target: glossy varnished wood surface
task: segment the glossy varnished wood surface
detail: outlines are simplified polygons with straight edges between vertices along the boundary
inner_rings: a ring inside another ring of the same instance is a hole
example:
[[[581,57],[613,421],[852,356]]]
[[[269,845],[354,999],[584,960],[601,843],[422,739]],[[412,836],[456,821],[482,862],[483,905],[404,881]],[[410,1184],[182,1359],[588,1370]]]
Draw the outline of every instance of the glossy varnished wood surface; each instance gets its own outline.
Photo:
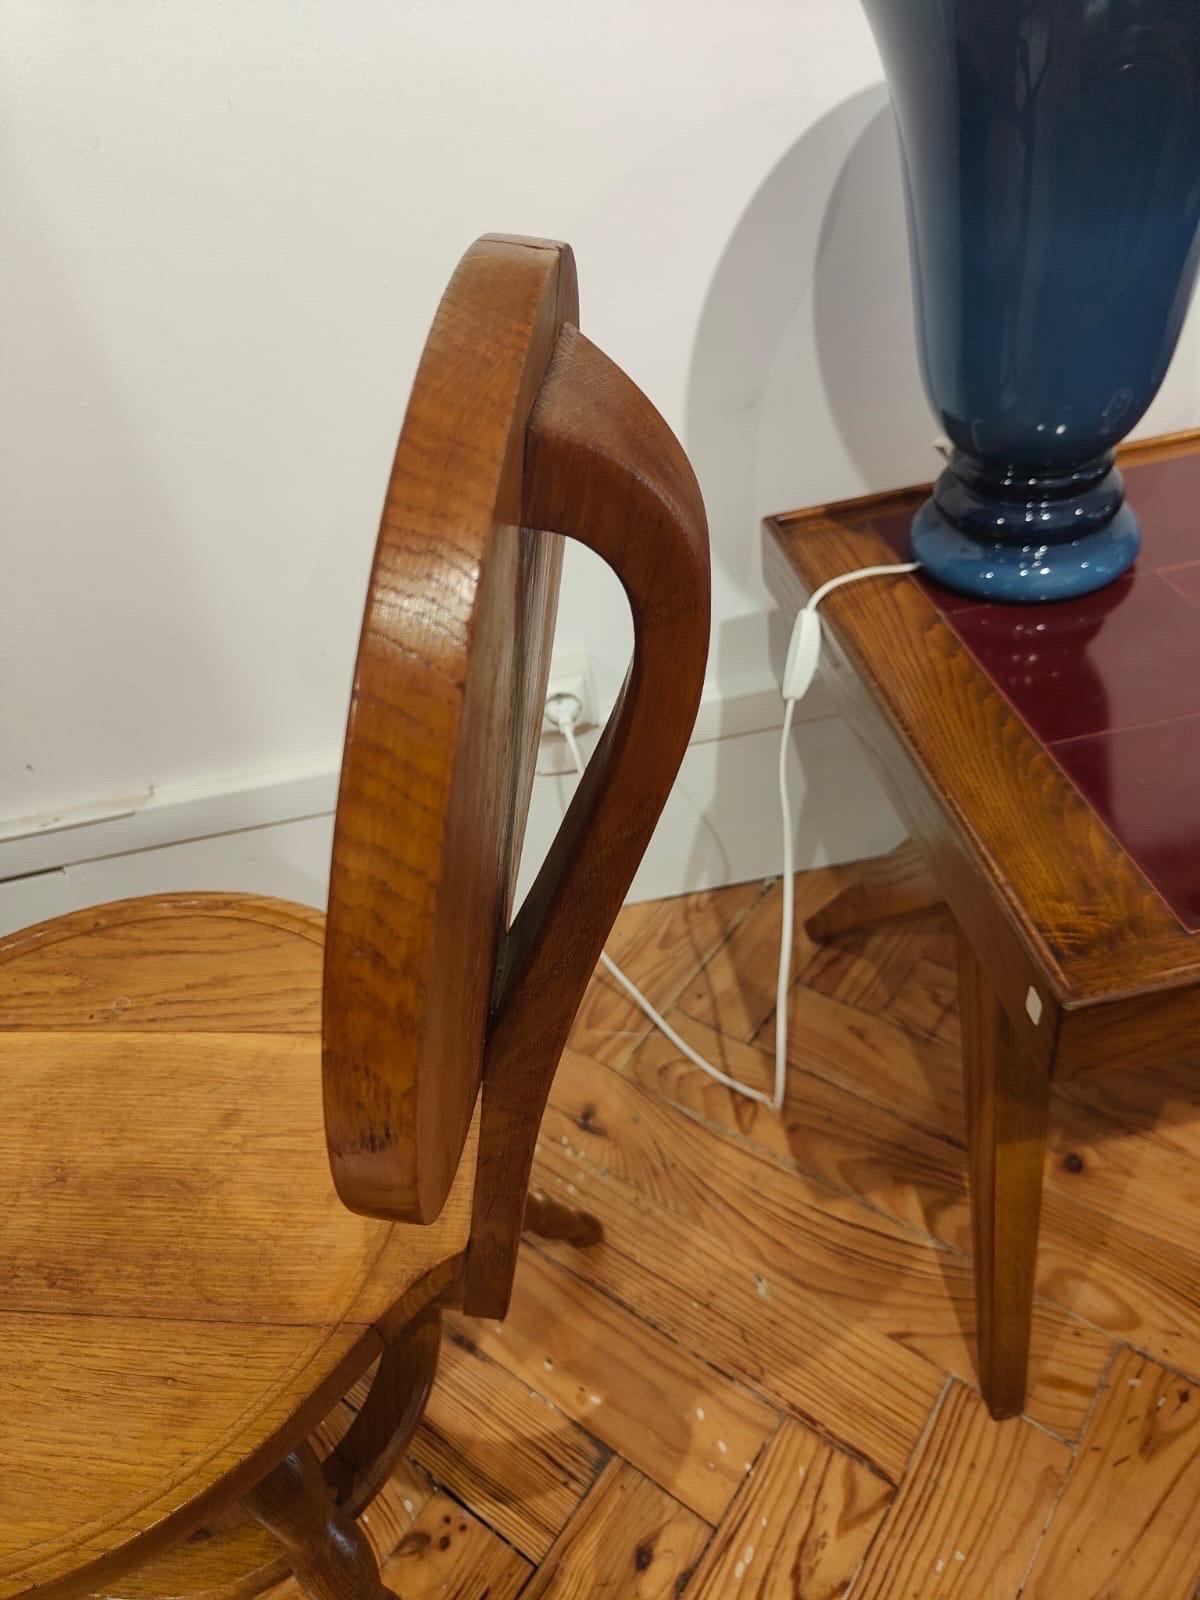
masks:
[[[1182,929],[1109,832],[984,674],[916,583],[900,576],[856,585],[829,596],[823,608],[827,624],[826,670],[842,706],[868,747],[902,815],[921,844],[958,918],[993,975],[1015,1028],[1028,1047],[1064,1076],[1099,1066],[1163,1058],[1182,1036],[1200,1038],[1200,943]],[[869,524],[872,514],[916,505],[925,491],[913,490],[779,516],[767,524],[764,557],[772,590],[789,610],[829,576],[896,557]],[[1197,448],[1196,434],[1130,446],[1125,458],[1132,463]],[[1042,1018],[1033,1024],[1025,1009],[1031,984],[1042,998]]]
[[[1193,1600],[1200,1577],[1200,1424],[1193,1420],[1200,1392],[1200,1120],[1194,1057],[1148,1073],[1089,1076],[1055,1091],[1049,1128],[1028,1402],[1022,1418],[993,1423],[979,1394],[953,921],[937,909],[798,944],[784,1115],[736,1099],[693,1066],[599,973],[590,989],[552,1092],[532,1177],[544,1191],[601,1217],[607,1239],[591,1252],[526,1238],[504,1322],[447,1313],[441,1375],[407,1461],[365,1521],[390,1587],[410,1600],[507,1600],[538,1576],[540,1596],[666,1600],[1018,1600]],[[771,1082],[778,882],[630,907],[618,920],[611,950],[685,1039],[752,1084]],[[813,915],[848,881],[842,868],[800,875],[796,904]]]
[[[481,1315],[501,1315],[507,1303],[537,1133],[555,1069],[589,980],[672,787],[695,721],[707,659],[710,612],[708,530],[701,493],[684,452],[659,414],[631,381],[575,328],[564,327],[529,423],[522,518],[533,527],[552,528],[586,545],[605,560],[620,580],[632,612],[635,651],[621,693],[554,840],[504,943],[500,982],[487,1039],[476,1199],[465,1287],[466,1309]]]
[[[958,936],[958,1001],[962,1043],[976,1281],[980,1379],[993,1414],[998,1420],[1020,1414],[1025,1401],[1029,1327],[1031,1323],[1051,1075],[1018,1041],[993,985],[968,939]]]
[[[78,1593],[199,1521],[213,1496],[251,1485],[286,1443],[304,1438],[384,1347],[376,1326],[407,1319],[456,1282],[467,1239],[472,1161],[436,1226],[417,1230],[354,1216],[336,1198],[325,1152],[320,1081],[321,917],[303,908],[250,897],[204,895],[144,899],[73,915],[6,940],[0,952],[0,1071],[9,1136],[0,1145],[0,1395],[0,1593]]]
[[[325,1092],[331,1163],[345,1203],[376,1215],[426,1223],[436,1216],[452,1183],[477,1096],[502,935],[508,927],[542,713],[561,559],[561,541],[521,526],[526,425],[564,322],[579,319],[572,253],[563,245],[496,237],[479,241],[463,258],[436,313],[405,417],[382,516],[353,685],[333,848],[325,994]]]

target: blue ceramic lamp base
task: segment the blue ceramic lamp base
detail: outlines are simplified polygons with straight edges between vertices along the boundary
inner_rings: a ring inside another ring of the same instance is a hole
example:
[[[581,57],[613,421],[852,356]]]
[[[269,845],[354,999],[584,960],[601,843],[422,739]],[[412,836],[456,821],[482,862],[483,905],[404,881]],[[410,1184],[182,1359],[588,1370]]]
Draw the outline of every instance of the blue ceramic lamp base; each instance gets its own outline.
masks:
[[[1132,565],[1141,542],[1137,515],[1124,503],[1124,484],[1110,452],[1089,461],[1050,468],[995,467],[955,449],[930,498],[917,510],[912,529],[912,552],[933,579],[958,592],[986,600],[1020,603],[1052,602],[1080,596],[1110,584]]]
[[[914,519],[911,539],[913,558],[921,562],[928,576],[951,590],[985,600],[1018,603],[1050,602],[1078,597],[1111,583],[1131,567],[1140,545],[1140,527],[1135,513],[1124,504],[1104,528],[1054,543],[1022,543],[985,539],[963,532],[948,521],[931,498],[922,505]]]
[[[886,69],[899,126],[922,380],[936,419],[955,451],[913,529],[914,552],[943,583],[982,599],[1050,601],[1081,595],[1119,578],[1133,562],[1139,543],[1136,517],[1122,508],[1123,490],[1112,452],[1145,414],[1168,369],[1200,265],[1200,2],[1186,0],[863,0]]]

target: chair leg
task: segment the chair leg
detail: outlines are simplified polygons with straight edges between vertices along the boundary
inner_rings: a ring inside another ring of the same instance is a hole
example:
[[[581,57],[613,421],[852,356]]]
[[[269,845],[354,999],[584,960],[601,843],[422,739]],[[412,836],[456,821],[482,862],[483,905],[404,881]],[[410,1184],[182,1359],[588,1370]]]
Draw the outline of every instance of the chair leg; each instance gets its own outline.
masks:
[[[1018,1415],[1024,1410],[1049,1099],[1049,1073],[1021,1048],[992,983],[969,943],[959,932],[959,990],[966,1097],[980,1383],[991,1414],[998,1420]]]
[[[350,1516],[357,1516],[384,1486],[410,1442],[426,1406],[436,1370],[440,1345],[440,1310],[435,1306],[425,1311],[391,1340],[382,1356],[366,1400],[345,1435],[323,1463],[323,1471],[339,1507]]]
[[[243,1502],[250,1514],[283,1544],[297,1582],[308,1600],[397,1600],[392,1592],[384,1587],[374,1553],[354,1519],[335,1505],[313,1447],[306,1442],[284,1459]]]
[[[910,839],[885,856],[872,859],[860,865],[852,881],[805,923],[805,930],[811,939],[820,940],[887,918],[929,909],[942,903],[944,898],[931,875],[917,846]]]
[[[562,1240],[579,1247],[589,1247],[603,1241],[603,1226],[599,1218],[584,1210],[564,1204],[539,1191],[530,1190],[527,1195],[523,1226],[524,1230],[545,1238]]]

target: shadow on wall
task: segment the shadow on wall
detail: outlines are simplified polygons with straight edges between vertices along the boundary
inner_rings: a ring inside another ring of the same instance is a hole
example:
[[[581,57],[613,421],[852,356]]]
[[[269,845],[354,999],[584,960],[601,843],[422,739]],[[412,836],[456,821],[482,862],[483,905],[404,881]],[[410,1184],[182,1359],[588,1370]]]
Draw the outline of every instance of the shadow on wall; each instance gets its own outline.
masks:
[[[684,440],[699,477],[709,513],[714,563],[751,594],[761,583],[760,524],[764,514],[932,477],[936,428],[921,388],[914,338],[908,250],[898,145],[886,88],[880,83],[849,98],[811,127],[770,171],[742,215],[720,258],[701,315],[689,375]],[[829,722],[798,725],[790,764],[799,867],[883,852],[903,833],[844,725]],[[786,651],[791,621],[772,611],[763,642],[761,610],[720,622],[712,644],[717,678],[759,653],[777,677]],[[738,739],[721,751],[711,809],[717,817],[744,804],[745,772]],[[694,856],[703,858],[717,843],[703,830],[697,833]],[[717,863],[695,859],[696,878],[719,875]]]
[[[809,129],[768,174],[744,212],[722,255],[701,313],[689,376],[684,438],[707,502],[715,558],[742,587],[756,588],[760,569],[759,522],[775,510],[892,486],[931,475],[935,462],[931,442],[936,430],[920,387],[913,333],[910,281],[897,139],[883,84],[854,94]]]

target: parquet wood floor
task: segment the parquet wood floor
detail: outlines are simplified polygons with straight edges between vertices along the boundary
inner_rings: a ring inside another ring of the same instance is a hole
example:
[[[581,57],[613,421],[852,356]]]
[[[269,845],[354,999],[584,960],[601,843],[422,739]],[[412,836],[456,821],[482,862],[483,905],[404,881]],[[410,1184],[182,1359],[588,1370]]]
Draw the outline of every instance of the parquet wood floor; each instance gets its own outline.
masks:
[[[605,976],[596,977],[559,1073],[538,1154],[537,1182],[603,1217],[607,1241],[591,1252],[527,1239],[510,1316],[503,1325],[451,1318],[441,1374],[413,1452],[367,1519],[390,1585],[403,1600],[1085,1600],[1199,1600],[1200,1571],[1200,1064],[1181,1063],[1156,1075],[1076,1082],[1054,1104],[1028,1414],[995,1425],[977,1394],[952,934],[946,913],[906,916],[817,946],[798,938],[787,1103],[782,1119],[730,1095],[683,1060]],[[748,1081],[769,1082],[779,886],[753,884],[628,910],[609,947],[684,1035]],[[804,874],[796,896],[801,917],[835,893],[839,873]]]

